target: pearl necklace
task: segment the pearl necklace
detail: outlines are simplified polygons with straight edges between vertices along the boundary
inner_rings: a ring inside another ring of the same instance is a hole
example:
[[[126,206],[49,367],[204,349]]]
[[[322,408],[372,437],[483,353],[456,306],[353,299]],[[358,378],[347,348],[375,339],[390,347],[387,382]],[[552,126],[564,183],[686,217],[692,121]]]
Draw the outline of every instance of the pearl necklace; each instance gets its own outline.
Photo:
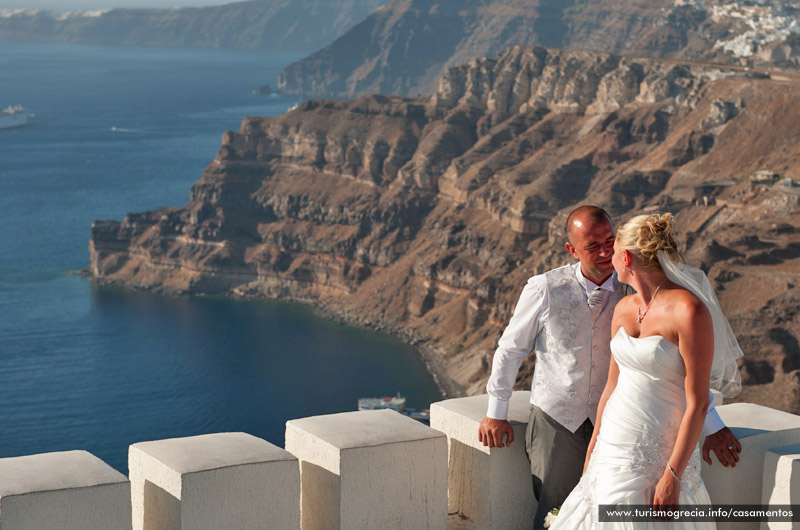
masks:
[[[651,305],[655,299],[662,285],[666,282],[667,278],[665,277],[655,290],[653,295],[650,300],[647,304],[643,313],[637,306],[637,318],[636,322],[640,324],[647,313]]]

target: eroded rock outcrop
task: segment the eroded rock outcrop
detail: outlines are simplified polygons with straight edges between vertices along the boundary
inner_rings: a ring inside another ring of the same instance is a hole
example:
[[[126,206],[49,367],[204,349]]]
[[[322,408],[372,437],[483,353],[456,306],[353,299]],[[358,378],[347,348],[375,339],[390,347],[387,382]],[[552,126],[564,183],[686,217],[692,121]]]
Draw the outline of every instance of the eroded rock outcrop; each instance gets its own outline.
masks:
[[[674,212],[689,262],[707,269],[746,351],[744,399],[798,412],[800,315],[800,243],[797,211],[800,150],[800,83],[794,80],[754,79],[733,70],[708,69],[695,65],[584,52],[516,47],[493,59],[473,61],[446,74],[436,95],[425,100],[369,95],[346,101],[311,101],[278,118],[245,118],[239,131],[226,133],[218,155],[192,189],[190,204],[93,224],[90,273],[100,281],[175,293],[203,293],[275,297],[306,301],[339,318],[399,334],[420,347],[451,393],[482,392],[495,344],[528,277],[570,260],[563,248],[565,215],[579,203],[604,205],[617,221],[655,209]],[[519,384],[530,378],[533,358],[524,364]]]

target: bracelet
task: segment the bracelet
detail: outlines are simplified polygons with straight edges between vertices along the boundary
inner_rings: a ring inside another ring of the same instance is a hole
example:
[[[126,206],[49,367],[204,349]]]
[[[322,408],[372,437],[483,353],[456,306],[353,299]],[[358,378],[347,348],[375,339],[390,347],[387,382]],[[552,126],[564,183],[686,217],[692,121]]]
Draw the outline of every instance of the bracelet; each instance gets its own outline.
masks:
[[[676,473],[668,461],[667,463],[667,468],[675,479],[676,481],[680,482],[680,478],[678,477]]]

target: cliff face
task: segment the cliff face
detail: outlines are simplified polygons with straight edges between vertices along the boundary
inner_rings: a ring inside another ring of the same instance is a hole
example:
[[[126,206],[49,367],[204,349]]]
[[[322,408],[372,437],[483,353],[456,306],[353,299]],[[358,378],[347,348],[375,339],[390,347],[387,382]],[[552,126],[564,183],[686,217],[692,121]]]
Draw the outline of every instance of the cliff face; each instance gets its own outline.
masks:
[[[383,4],[386,0],[342,0],[332,1],[253,0],[203,8],[141,9],[114,9],[105,11],[61,13],[33,10],[0,10],[0,40],[46,41],[117,45],[182,46],[234,48],[241,49],[264,49],[272,51],[313,51],[329,43]]]
[[[684,6],[673,0],[607,0],[588,2],[583,0],[444,0],[433,4],[420,0],[394,0],[323,49],[287,67],[280,76],[279,88],[283,93],[321,97],[348,97],[371,93],[413,95],[434,93],[439,77],[450,67],[463,64],[468,58],[491,56],[512,45],[538,45],[561,48],[613,51],[684,60],[725,62],[742,61],[750,66],[761,65],[797,67],[798,56],[791,44],[777,45],[794,32],[800,33],[796,6],[776,0],[754,7],[742,2],[699,2]],[[759,39],[765,39],[770,34],[779,40],[761,46]]]
[[[433,4],[424,0],[396,0],[371,15],[333,43],[308,57],[289,66],[283,71],[279,80],[279,90],[285,93],[342,97],[373,93],[414,95],[432,93],[440,75],[447,67],[471,57],[488,56],[515,44],[541,43],[555,45],[557,31],[544,31],[552,39],[540,39],[541,28],[545,28],[558,17],[546,16],[540,21],[540,2],[494,2],[486,0],[444,0]]]
[[[707,268],[746,353],[744,399],[797,412],[800,394],[800,244],[797,207],[800,152],[800,81],[748,77],[735,71],[595,53],[516,46],[494,59],[474,60],[445,74],[436,95],[424,100],[369,95],[347,101],[311,101],[277,118],[245,118],[239,132],[227,132],[217,156],[194,186],[186,207],[130,215],[123,221],[97,221],[92,228],[90,273],[100,281],[175,293],[205,293],[276,297],[306,301],[349,321],[393,332],[420,346],[452,392],[482,392],[495,344],[528,277],[570,260],[563,248],[565,215],[582,202],[602,205],[620,222],[643,211],[673,211],[689,262]],[[532,358],[524,363],[519,382],[530,381]]]

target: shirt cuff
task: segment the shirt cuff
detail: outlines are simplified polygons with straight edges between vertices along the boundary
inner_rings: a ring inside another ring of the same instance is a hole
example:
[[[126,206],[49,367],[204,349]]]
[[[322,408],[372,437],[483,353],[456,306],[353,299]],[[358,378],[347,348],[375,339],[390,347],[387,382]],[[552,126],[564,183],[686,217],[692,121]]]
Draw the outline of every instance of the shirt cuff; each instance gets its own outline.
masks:
[[[488,407],[486,415],[490,418],[502,420],[507,420],[509,405],[509,400],[502,400],[490,395],[489,396]]]
[[[725,423],[724,423],[716,409],[717,408],[711,408],[708,412],[703,427],[703,432],[704,436],[708,436],[717,432],[726,427]]]

